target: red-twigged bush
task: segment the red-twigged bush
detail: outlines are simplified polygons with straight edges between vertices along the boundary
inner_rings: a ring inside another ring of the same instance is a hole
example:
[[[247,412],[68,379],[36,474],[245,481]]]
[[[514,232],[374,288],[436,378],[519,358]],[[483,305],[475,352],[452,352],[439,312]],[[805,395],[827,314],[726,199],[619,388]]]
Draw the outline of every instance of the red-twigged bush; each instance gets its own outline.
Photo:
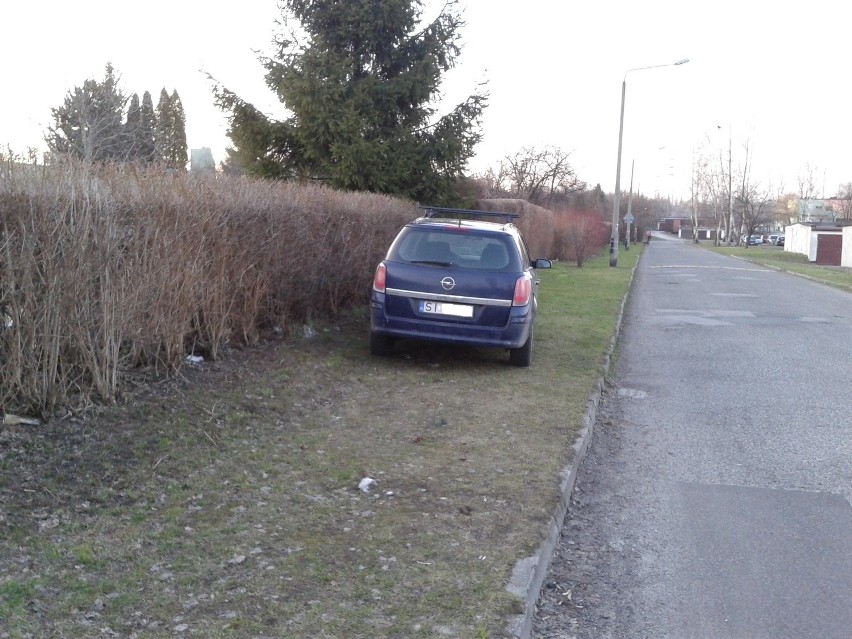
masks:
[[[544,208],[519,199],[486,199],[477,201],[475,205],[477,209],[492,212],[503,212],[519,215],[516,224],[521,232],[533,259],[552,257],[554,248],[555,231],[554,212]]]
[[[385,196],[334,191],[328,188],[234,177],[202,177],[124,166],[96,170],[75,164],[36,168],[5,163],[0,168],[0,404],[44,414],[69,401],[113,400],[122,376],[133,367],[146,366],[167,373],[176,370],[189,352],[216,358],[224,345],[255,341],[263,328],[288,327],[308,320],[334,317],[345,308],[366,302],[373,270],[401,225],[418,215],[414,204]]]
[[[594,255],[607,244],[609,230],[606,224],[594,213],[582,211],[570,211],[556,213],[555,252],[555,257],[562,260],[573,261],[580,268],[589,257]]]

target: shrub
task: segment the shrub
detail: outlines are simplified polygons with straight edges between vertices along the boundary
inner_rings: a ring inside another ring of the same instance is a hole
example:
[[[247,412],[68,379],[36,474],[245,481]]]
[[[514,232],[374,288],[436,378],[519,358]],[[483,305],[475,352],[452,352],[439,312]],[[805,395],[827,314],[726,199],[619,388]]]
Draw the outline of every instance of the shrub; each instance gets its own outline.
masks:
[[[594,213],[582,211],[574,211],[572,212],[560,212],[556,217],[556,250],[555,254],[558,259],[573,261],[578,267],[582,267],[584,262],[607,244],[608,232],[607,225]]]
[[[341,192],[322,187],[235,177],[165,173],[161,168],[127,165],[93,168],[71,163],[45,167],[21,166],[6,158],[0,170],[0,334],[0,405],[46,414],[66,402],[113,401],[122,378],[131,368],[145,366],[165,375],[177,371],[188,352],[216,359],[224,346],[254,342],[265,328],[292,326],[316,318],[332,318],[351,305],[366,303],[372,271],[401,225],[418,215],[413,203],[379,195]]]

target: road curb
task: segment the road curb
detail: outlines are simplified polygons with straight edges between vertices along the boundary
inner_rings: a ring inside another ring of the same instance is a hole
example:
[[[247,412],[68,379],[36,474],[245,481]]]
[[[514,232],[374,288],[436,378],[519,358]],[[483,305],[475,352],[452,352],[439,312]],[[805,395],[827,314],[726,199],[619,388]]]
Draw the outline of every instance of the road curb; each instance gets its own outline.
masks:
[[[530,639],[538,598],[559,540],[580,465],[585,457],[593,431],[598,407],[607,381],[611,376],[613,355],[620,335],[624,312],[631,292],[636,270],[644,254],[644,249],[631,273],[627,291],[622,299],[616,322],[614,333],[605,353],[602,375],[598,380],[586,403],[586,411],[582,419],[583,425],[572,447],[574,451],[572,462],[561,471],[560,498],[549,523],[545,541],[535,554],[516,562],[507,590],[524,601],[524,613],[510,619],[509,631],[515,639]]]

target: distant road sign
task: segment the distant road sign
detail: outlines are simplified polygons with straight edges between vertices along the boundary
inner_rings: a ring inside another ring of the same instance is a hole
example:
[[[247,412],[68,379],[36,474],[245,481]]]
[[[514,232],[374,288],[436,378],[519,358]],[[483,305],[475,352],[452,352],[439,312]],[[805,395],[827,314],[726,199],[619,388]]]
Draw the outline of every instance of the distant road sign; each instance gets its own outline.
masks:
[[[629,214],[624,216],[623,221],[628,224],[632,224],[633,223],[635,219],[633,215]]]

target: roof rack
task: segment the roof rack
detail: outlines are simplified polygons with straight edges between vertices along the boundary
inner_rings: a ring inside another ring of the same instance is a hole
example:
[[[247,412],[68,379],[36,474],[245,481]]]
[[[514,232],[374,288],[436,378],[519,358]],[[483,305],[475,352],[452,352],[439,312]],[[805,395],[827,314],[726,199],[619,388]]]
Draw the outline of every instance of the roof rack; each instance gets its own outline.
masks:
[[[461,215],[473,217],[495,217],[503,219],[508,222],[512,222],[521,216],[514,214],[502,212],[498,212],[474,210],[452,208],[436,207],[420,205],[419,208],[424,210],[424,217],[430,218],[453,215]]]

